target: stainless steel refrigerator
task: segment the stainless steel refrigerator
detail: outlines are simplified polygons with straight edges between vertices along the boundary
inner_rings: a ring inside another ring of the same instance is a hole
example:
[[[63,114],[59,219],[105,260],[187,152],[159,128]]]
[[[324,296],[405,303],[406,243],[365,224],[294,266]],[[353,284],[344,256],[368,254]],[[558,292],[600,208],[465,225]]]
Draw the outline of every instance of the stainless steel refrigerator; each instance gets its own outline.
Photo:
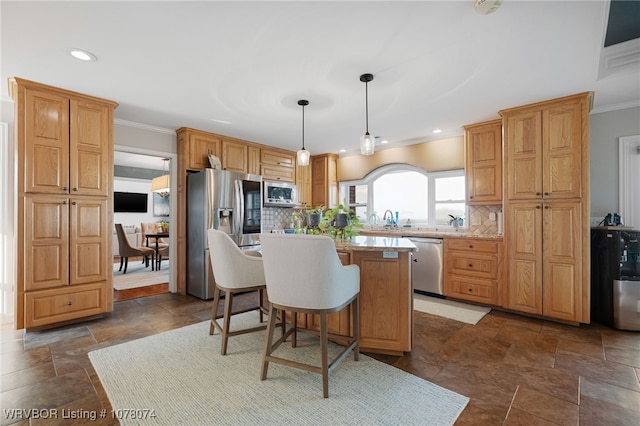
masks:
[[[205,300],[213,298],[214,282],[211,269],[207,239],[207,229],[214,228],[226,232],[241,249],[259,248],[259,236],[261,229],[261,207],[262,193],[261,176],[215,169],[206,169],[187,176],[187,293]]]

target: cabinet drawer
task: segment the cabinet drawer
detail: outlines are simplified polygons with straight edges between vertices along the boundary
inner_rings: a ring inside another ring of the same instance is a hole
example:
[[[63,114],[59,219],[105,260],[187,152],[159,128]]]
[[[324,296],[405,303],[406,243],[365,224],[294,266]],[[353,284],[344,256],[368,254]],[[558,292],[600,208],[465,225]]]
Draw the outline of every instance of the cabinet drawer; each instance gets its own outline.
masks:
[[[450,288],[447,292],[448,296],[461,298],[467,300],[491,304],[496,304],[496,285],[494,281],[488,280],[470,279],[472,278],[454,276],[450,281]]]
[[[26,319],[25,328],[31,328],[53,323],[100,314],[105,311],[106,301],[106,296],[105,292],[106,282],[77,286],[68,286],[56,289],[29,292],[25,293],[25,312],[29,313]]]
[[[470,275],[483,278],[489,278],[493,279],[497,278],[498,263],[496,256],[475,256],[465,255],[461,256],[460,253],[450,253],[447,259],[447,272],[454,274]]]
[[[450,238],[445,240],[446,247],[451,250],[458,250],[478,252],[496,254],[494,253],[498,253],[499,241],[490,241],[470,239],[456,239]]]

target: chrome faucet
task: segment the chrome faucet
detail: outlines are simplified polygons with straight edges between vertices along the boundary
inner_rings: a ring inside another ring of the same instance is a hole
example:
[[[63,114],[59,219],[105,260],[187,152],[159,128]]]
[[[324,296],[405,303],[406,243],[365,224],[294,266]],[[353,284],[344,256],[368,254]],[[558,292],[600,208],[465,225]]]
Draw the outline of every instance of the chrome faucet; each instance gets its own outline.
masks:
[[[388,209],[384,212],[384,214],[382,219],[386,226],[387,225],[392,225],[397,226],[397,225],[394,220],[394,216],[392,211]],[[389,214],[389,217],[387,217],[387,214]]]

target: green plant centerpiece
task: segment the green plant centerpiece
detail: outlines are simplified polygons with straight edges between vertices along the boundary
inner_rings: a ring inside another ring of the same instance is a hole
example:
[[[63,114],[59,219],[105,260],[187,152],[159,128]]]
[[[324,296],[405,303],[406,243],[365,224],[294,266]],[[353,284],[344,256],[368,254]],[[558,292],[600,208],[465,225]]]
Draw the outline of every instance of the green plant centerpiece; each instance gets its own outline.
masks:
[[[345,203],[324,211],[319,228],[321,234],[328,235],[336,239],[347,239],[360,234],[353,228],[363,228],[354,210],[346,207],[345,208],[346,202]]]

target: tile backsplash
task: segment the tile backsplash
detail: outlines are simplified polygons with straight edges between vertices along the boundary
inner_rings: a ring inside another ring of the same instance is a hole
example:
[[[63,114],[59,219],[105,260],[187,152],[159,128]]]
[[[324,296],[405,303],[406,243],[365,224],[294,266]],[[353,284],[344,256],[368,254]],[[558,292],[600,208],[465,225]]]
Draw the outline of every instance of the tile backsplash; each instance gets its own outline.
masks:
[[[268,232],[272,230],[290,228],[291,226],[291,216],[294,210],[293,208],[267,207],[263,207],[262,212],[262,226],[263,232]]]
[[[488,205],[484,206],[468,206],[468,214],[467,223],[469,232],[475,235],[494,234],[498,234],[498,223],[499,217],[498,212],[502,212],[502,205]],[[490,214],[495,213],[495,220],[490,220]]]

